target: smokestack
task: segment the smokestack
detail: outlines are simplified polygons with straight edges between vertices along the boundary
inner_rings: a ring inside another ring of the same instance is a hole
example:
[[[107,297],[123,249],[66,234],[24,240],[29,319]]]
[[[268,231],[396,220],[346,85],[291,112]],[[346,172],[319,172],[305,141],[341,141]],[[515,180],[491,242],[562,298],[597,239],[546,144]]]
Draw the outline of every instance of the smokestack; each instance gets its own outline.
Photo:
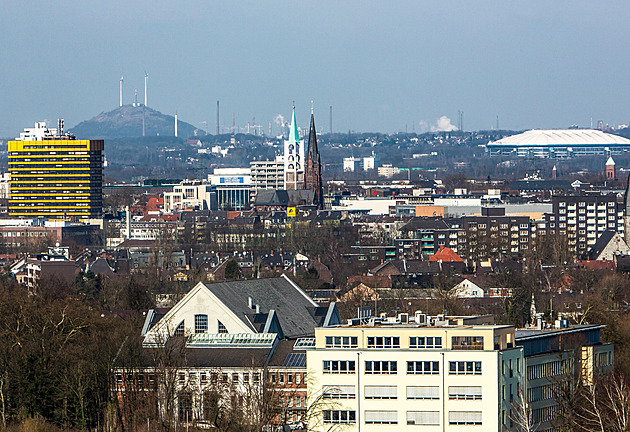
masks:
[[[330,132],[332,135],[333,129],[333,108],[331,104],[330,109]]]
[[[144,88],[144,103],[145,107],[148,106],[148,97],[147,88],[148,78],[148,74],[145,70]]]
[[[174,127],[175,137],[178,137],[178,116],[176,111],[175,118],[175,123]]]
[[[220,134],[220,130],[219,121],[220,120],[219,113],[219,108],[220,108],[219,104],[219,100],[217,100],[217,105],[216,122],[216,135],[218,135]]]
[[[124,77],[122,76],[121,76],[119,84],[119,106],[122,107],[123,105],[123,81]]]

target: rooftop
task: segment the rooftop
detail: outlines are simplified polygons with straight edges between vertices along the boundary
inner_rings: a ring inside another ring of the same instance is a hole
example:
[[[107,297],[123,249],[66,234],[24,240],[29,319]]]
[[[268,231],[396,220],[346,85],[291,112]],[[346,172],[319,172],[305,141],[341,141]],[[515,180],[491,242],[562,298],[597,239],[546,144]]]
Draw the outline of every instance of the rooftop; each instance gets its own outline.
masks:
[[[493,142],[488,143],[487,147],[528,147],[537,146],[541,147],[556,146],[574,146],[613,145],[626,145],[630,146],[630,140],[617,135],[601,132],[603,131],[588,129],[558,129],[554,130],[531,130],[520,134],[509,136]]]

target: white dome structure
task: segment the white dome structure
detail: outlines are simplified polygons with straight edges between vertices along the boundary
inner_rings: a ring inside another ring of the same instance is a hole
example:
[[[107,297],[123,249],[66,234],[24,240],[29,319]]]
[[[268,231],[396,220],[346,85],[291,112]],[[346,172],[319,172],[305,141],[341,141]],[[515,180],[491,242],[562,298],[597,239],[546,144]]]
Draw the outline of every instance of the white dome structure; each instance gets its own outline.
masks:
[[[522,157],[565,158],[587,155],[604,155],[619,154],[630,150],[630,140],[617,135],[590,129],[567,129],[565,130],[532,130],[519,134],[503,138],[487,144],[487,150],[490,155],[514,155]]]

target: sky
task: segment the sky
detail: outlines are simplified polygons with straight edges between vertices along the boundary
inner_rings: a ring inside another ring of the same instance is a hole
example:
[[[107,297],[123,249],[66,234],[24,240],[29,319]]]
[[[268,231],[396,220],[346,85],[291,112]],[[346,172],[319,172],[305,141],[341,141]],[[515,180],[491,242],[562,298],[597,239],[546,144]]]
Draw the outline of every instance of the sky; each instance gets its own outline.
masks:
[[[144,100],[144,72],[149,74],[148,106],[202,128],[216,131],[216,100],[220,100],[222,132],[232,124],[232,112],[241,129],[247,122],[264,125],[264,133],[279,134],[278,114],[289,120],[294,100],[299,126],[307,128],[313,99],[317,128],[329,133],[329,106],[333,106],[333,131],[338,132],[417,132],[452,128],[462,110],[464,130],[491,129],[499,123],[500,129],[587,127],[601,119],[610,126],[630,122],[630,24],[630,9],[626,1],[534,0],[523,2],[502,1],[362,0],[244,0],[212,1],[118,0],[4,1],[0,18],[0,136],[11,137],[38,121],[65,118],[66,129],[119,105],[119,78],[124,75],[124,101],[131,104],[136,87],[139,101]]]

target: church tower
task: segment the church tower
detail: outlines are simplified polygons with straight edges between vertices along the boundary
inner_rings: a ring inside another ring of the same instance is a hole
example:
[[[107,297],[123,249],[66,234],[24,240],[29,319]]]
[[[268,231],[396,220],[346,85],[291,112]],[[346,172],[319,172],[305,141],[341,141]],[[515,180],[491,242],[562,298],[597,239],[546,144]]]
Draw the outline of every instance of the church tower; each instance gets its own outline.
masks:
[[[285,188],[287,190],[291,190],[300,189],[304,183],[304,170],[303,166],[304,162],[304,151],[301,140],[299,138],[298,128],[296,120],[295,110],[295,106],[293,106],[292,121],[290,127],[288,140],[284,140],[284,158]]]
[[[308,150],[306,158],[304,189],[313,191],[314,195],[313,204],[317,206],[318,209],[324,209],[323,183],[322,178],[322,171],[320,155],[318,149],[313,110],[312,108],[311,117],[310,128],[308,146]]]
[[[609,181],[615,181],[616,179],[616,165],[612,157],[609,157],[606,163],[605,168],[605,172],[606,180]]]

